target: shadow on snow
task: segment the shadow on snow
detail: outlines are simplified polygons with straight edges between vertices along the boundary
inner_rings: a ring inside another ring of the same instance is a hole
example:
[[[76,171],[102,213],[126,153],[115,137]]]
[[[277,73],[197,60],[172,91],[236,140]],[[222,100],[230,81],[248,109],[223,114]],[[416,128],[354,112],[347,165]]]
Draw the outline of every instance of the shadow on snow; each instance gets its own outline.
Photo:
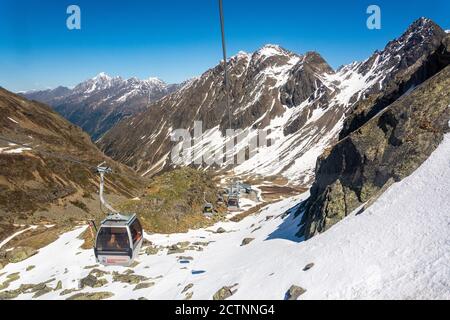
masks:
[[[302,219],[304,213],[305,207],[307,200],[304,200],[295,206],[285,212],[282,216],[283,221],[281,225],[277,226],[279,227],[267,237],[266,240],[282,239],[291,241],[299,243],[304,241],[304,236],[297,236],[300,228],[300,223]]]

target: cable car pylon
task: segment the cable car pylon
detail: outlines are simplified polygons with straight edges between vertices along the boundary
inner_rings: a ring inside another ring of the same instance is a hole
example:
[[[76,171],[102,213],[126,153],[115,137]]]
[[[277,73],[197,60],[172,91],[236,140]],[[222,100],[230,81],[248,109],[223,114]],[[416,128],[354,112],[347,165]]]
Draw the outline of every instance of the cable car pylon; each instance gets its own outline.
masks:
[[[126,217],[122,216],[120,212],[115,209],[105,200],[104,195],[104,178],[105,174],[110,173],[112,173],[112,169],[103,165],[106,163],[104,162],[97,166],[97,172],[98,172],[100,176],[99,195],[100,201],[103,206],[108,209],[110,213],[107,215],[112,217],[111,218],[115,217],[119,220],[120,220]]]
[[[99,198],[102,205],[108,209],[107,217],[101,222],[96,235],[94,248],[94,252],[97,262],[106,266],[130,266],[138,255],[143,242],[143,230],[140,222],[136,214],[126,215],[113,208],[104,198],[104,181],[105,174],[112,172],[111,168],[105,166],[105,161],[97,166],[97,171],[100,176]]]

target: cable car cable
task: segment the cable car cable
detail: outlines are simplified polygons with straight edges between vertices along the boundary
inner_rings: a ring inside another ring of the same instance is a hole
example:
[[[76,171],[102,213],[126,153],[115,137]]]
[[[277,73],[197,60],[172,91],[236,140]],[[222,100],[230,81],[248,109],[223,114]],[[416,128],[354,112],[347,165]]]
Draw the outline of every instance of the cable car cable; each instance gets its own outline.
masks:
[[[223,6],[223,1],[219,0],[219,5],[220,23],[221,27],[222,47],[223,56],[224,72],[224,82],[226,98],[226,103],[228,111],[229,128],[232,129],[232,120],[230,102],[230,96],[228,80],[227,65],[227,55],[226,48],[225,29],[224,23]]]

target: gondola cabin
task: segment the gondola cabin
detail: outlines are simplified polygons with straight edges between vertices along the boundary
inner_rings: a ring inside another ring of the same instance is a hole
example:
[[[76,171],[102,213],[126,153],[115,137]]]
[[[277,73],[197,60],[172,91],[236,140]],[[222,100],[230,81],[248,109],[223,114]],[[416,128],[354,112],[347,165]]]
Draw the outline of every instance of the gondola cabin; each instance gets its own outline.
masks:
[[[239,197],[237,196],[230,196],[227,200],[227,207],[229,211],[239,211],[240,209],[239,201]]]
[[[214,209],[213,205],[209,203],[205,204],[204,207],[203,212],[206,213],[213,213]]]
[[[206,203],[204,206],[203,210],[203,214],[207,217],[212,217],[214,213],[214,208],[212,204],[210,203]]]
[[[143,241],[143,229],[136,215],[128,216],[119,215],[108,216],[106,219],[102,221],[97,233],[94,251],[98,263],[107,266],[129,266],[138,255]]]

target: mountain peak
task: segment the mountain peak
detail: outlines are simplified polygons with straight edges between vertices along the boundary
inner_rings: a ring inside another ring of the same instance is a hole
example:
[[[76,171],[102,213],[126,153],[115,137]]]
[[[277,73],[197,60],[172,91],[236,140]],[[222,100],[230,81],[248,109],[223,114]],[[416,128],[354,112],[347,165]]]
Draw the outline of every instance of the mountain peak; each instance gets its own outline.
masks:
[[[272,57],[270,56],[288,55],[292,54],[292,53],[278,45],[272,44],[266,44],[255,53],[261,56]]]
[[[314,51],[308,51],[304,56],[303,62],[313,66],[318,71],[322,73],[332,73],[334,72],[330,65],[327,62],[318,52]]]
[[[407,53],[411,54],[418,55],[422,52],[433,50],[437,46],[439,45],[441,41],[446,35],[445,31],[438,25],[429,18],[421,17],[413,22],[401,36],[394,40],[390,41],[382,52],[375,52],[375,54],[394,57],[398,55],[402,56]],[[414,48],[414,52],[412,52],[411,48]]]
[[[113,78],[109,76],[109,75],[104,72],[101,72],[92,79],[94,80],[110,80]]]
[[[149,83],[157,85],[166,85],[166,83],[162,80],[156,77],[149,77],[146,81]]]
[[[433,34],[437,32],[444,32],[440,26],[436,24],[433,20],[430,19],[425,17],[422,17],[416,20],[410,25],[405,33],[406,35],[413,34],[417,34],[417,33],[425,35],[429,34]]]

